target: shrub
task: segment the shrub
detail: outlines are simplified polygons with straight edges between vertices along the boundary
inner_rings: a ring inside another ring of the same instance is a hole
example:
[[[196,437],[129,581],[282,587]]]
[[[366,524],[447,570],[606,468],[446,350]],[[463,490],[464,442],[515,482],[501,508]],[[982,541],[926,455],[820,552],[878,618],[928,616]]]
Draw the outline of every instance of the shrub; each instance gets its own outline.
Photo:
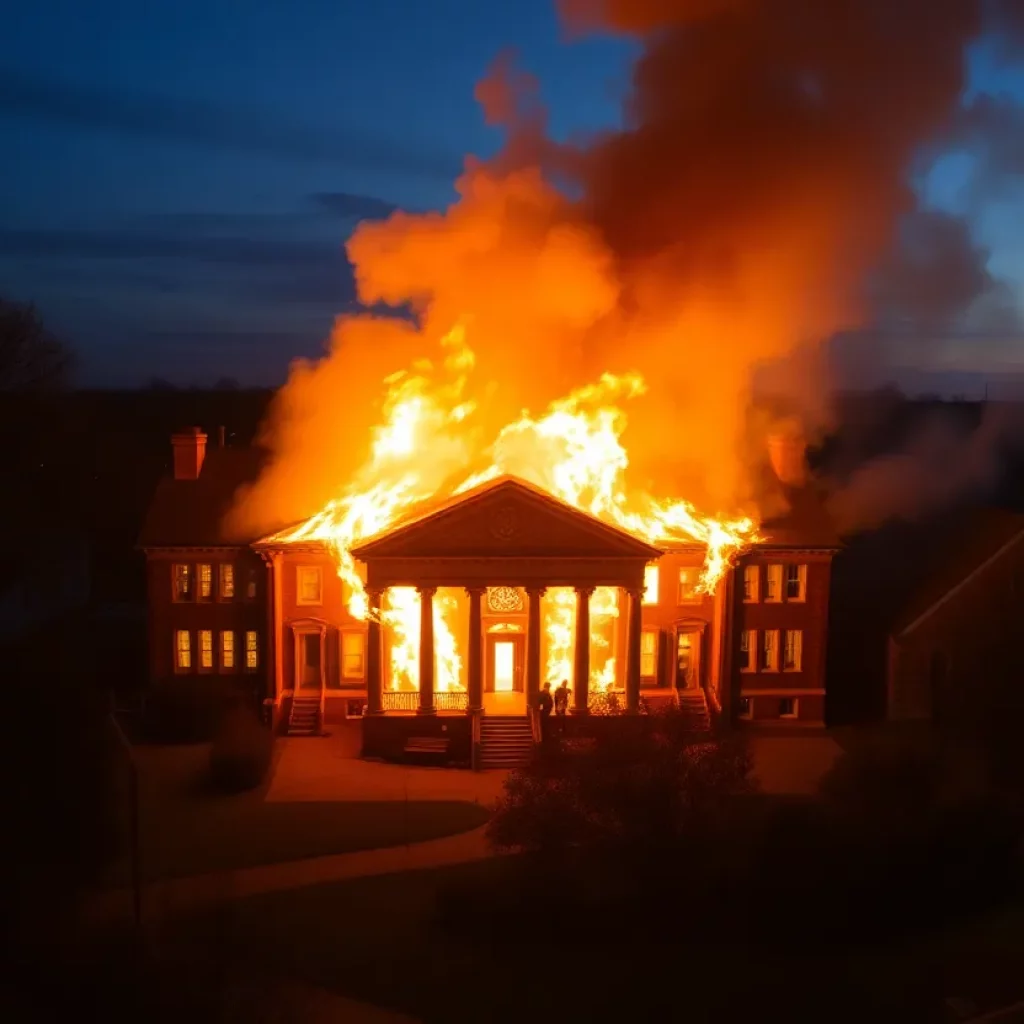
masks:
[[[195,743],[207,741],[213,736],[223,716],[227,700],[225,689],[220,681],[209,676],[184,676],[158,682],[147,696],[144,714],[144,733],[150,741],[161,743]]]
[[[273,735],[250,710],[237,706],[226,714],[211,748],[210,757],[210,778],[214,787],[223,792],[239,792],[257,787],[262,783],[270,767],[273,749]]]

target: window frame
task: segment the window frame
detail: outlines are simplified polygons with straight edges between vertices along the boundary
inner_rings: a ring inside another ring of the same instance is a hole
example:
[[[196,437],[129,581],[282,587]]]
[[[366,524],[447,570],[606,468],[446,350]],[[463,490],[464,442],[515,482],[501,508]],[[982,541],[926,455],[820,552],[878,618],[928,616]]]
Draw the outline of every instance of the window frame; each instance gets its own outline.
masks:
[[[745,629],[740,631],[740,639],[739,654],[747,654],[747,664],[739,667],[740,673],[756,673],[758,669],[758,662],[759,654],[758,639],[759,631],[755,629]],[[747,647],[743,647],[746,640]]]
[[[783,575],[783,590],[786,603],[806,603],[807,595],[807,565],[803,563],[787,563]],[[790,580],[789,575],[791,569],[796,569],[797,596],[791,597],[789,593]]]
[[[748,565],[743,567],[742,588],[742,603],[749,604],[755,604],[760,603],[760,576],[761,578],[760,565]],[[748,596],[748,582],[752,581],[753,585],[750,589],[750,596]]]
[[[784,631],[782,657],[782,671],[793,673],[798,673],[803,671],[802,663],[803,647],[803,629],[788,629]],[[794,663],[791,665],[787,665],[787,655],[789,647],[789,640],[790,636],[796,638],[794,649],[796,656]]]
[[[174,562],[172,566],[171,576],[172,592],[172,599],[174,603],[188,603],[193,601],[196,589],[194,568],[191,563],[182,563]],[[179,589],[179,582],[183,577],[187,581],[184,593]]]
[[[778,673],[780,665],[780,653],[779,649],[780,637],[780,629],[767,629],[762,631],[763,642],[760,651],[760,656],[764,659],[760,671],[771,673]],[[769,651],[774,656],[769,660]],[[769,639],[773,639],[774,643],[769,643]]]
[[[200,629],[196,631],[198,660],[196,666],[196,670],[201,673],[209,673],[215,671],[214,631],[210,629]],[[203,663],[204,659],[204,650],[203,641],[204,637],[209,637],[209,652],[210,660],[208,665]]]
[[[339,679],[342,687],[355,684],[365,685],[367,678],[366,662],[367,658],[367,631],[353,628],[339,630]],[[357,637],[360,642],[361,669],[358,675],[350,675],[346,673],[345,658],[345,637]]]
[[[784,596],[785,576],[783,563],[771,563],[766,566],[765,581],[765,592],[764,603],[776,604],[784,602]],[[772,582],[777,582],[776,595],[772,596]]]
[[[261,658],[260,655],[259,630],[244,630],[245,650],[245,658],[244,663],[245,671],[250,673],[259,671]],[[249,660],[250,648],[249,641],[250,637],[256,639],[251,651],[255,654],[254,664],[250,665]]]
[[[656,561],[645,564],[644,575],[644,586],[641,599],[641,605],[648,607],[657,606],[660,602],[661,581],[660,576],[660,566]]]
[[[677,604],[681,606],[690,606],[703,604],[704,595],[695,589],[699,583],[700,568],[692,566],[679,566],[677,580]],[[698,579],[692,584],[688,594],[684,594],[683,573],[694,573]]]
[[[660,636],[662,631],[655,627],[641,627],[640,675],[641,681],[649,681],[656,682],[658,678],[659,662],[659,655],[661,643]],[[648,654],[644,653],[644,636],[653,636],[652,651]],[[651,661],[652,671],[649,675],[644,673],[644,667],[645,657],[650,657]]]
[[[172,642],[174,669],[176,674],[189,674],[195,672],[195,660],[193,656],[193,648],[190,629],[173,629],[172,634]],[[183,635],[187,641],[185,649],[189,660],[188,665],[183,665],[181,661],[182,648],[179,641]]]
[[[799,718],[799,698],[787,696],[779,696],[779,706],[778,715],[779,719],[793,720]],[[782,712],[782,706],[784,701],[789,701],[792,705],[792,711],[788,712]]]
[[[323,606],[323,571],[321,565],[296,565],[296,604],[300,606]],[[302,581],[303,573],[315,573],[318,585],[316,600],[308,599],[303,596]]]
[[[214,580],[213,567],[212,563],[206,562],[196,563],[195,570],[195,591],[196,595],[195,600],[198,602],[207,603],[213,600],[214,596]],[[206,593],[203,592],[203,570],[207,570],[209,574],[206,581],[207,587]]]
[[[217,579],[217,595],[219,601],[230,602],[237,599],[237,592],[235,566],[233,562],[222,562],[218,564]],[[230,576],[230,593],[225,593],[225,578]]]
[[[218,669],[221,673],[232,674],[238,672],[237,663],[237,656],[236,631],[232,629],[224,629],[219,631],[218,657]],[[225,655],[227,650],[225,643],[225,637],[231,637],[230,651],[231,655],[231,665],[226,663]]]
[[[737,699],[737,711],[736,715],[737,719],[745,721],[753,721],[754,698],[749,696],[741,696]],[[741,711],[740,707],[745,701],[746,705],[746,709]]]

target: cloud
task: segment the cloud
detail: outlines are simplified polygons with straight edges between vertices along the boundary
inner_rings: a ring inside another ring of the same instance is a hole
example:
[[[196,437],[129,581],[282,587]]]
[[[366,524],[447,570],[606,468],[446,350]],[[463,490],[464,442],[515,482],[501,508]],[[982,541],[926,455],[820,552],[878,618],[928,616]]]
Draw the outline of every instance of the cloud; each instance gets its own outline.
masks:
[[[368,219],[384,219],[400,208],[395,204],[378,197],[341,192],[320,192],[312,194],[310,198],[315,205],[321,209],[337,216],[359,220]]]
[[[70,83],[0,68],[0,113],[72,125],[129,136],[171,140],[201,147],[234,150],[292,160],[335,162],[366,171],[407,173],[448,182],[459,167],[459,158],[419,141],[411,144],[349,125],[335,129],[298,122],[271,110],[227,107],[205,100],[192,100],[150,93],[132,92]]]

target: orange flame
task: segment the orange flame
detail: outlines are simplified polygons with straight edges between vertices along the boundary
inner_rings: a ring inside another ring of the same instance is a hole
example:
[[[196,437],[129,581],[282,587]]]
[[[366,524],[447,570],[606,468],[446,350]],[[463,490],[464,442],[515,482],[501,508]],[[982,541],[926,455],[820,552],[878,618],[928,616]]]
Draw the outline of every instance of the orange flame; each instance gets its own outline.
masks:
[[[619,404],[644,394],[645,384],[640,374],[606,375],[552,403],[539,419],[525,413],[502,429],[489,447],[477,445],[472,425],[476,404],[465,396],[475,359],[460,324],[442,339],[443,362],[440,371],[426,359],[387,379],[382,422],[374,429],[369,459],[341,494],[308,520],[271,538],[275,543],[323,542],[332,552],[349,595],[348,606],[353,617],[367,619],[370,610],[360,574],[350,550],[445,493],[456,495],[504,474],[516,475],[567,503],[652,543],[698,543],[707,549],[697,590],[711,594],[738,552],[758,539],[756,524],[749,518],[717,519],[700,515],[688,501],[659,499],[626,490],[625,473],[630,461],[621,440],[627,419]],[[390,687],[417,688],[420,614],[418,596],[413,588],[392,588],[379,619],[391,629]],[[572,589],[549,589],[543,608],[547,641],[547,677],[553,684],[571,678],[576,599]],[[609,637],[619,608],[614,588],[598,588],[591,601],[591,640],[598,653],[591,683],[602,690],[615,683],[615,660]],[[434,602],[435,649],[438,653],[437,690],[462,688],[462,665],[452,627],[457,601],[440,591]],[[484,468],[472,474],[468,469],[483,462]]]

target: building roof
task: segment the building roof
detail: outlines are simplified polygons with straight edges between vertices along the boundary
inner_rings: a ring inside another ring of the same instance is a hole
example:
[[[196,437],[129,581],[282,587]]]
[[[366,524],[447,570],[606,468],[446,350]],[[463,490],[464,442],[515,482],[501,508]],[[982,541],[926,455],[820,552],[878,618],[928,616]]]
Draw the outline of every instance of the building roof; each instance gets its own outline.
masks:
[[[893,636],[902,636],[926,618],[952,595],[958,588],[983,567],[995,561],[1011,545],[1024,536],[1024,514],[994,508],[981,508],[968,510],[951,528],[933,569],[925,578],[925,582],[916,592],[894,625]]]
[[[195,480],[179,480],[168,474],[160,480],[150,504],[138,542],[141,548],[237,546],[252,543],[258,537],[231,533],[226,529],[225,520],[239,487],[255,481],[263,465],[264,454],[261,449],[249,447],[209,447],[206,452],[199,477]]]

